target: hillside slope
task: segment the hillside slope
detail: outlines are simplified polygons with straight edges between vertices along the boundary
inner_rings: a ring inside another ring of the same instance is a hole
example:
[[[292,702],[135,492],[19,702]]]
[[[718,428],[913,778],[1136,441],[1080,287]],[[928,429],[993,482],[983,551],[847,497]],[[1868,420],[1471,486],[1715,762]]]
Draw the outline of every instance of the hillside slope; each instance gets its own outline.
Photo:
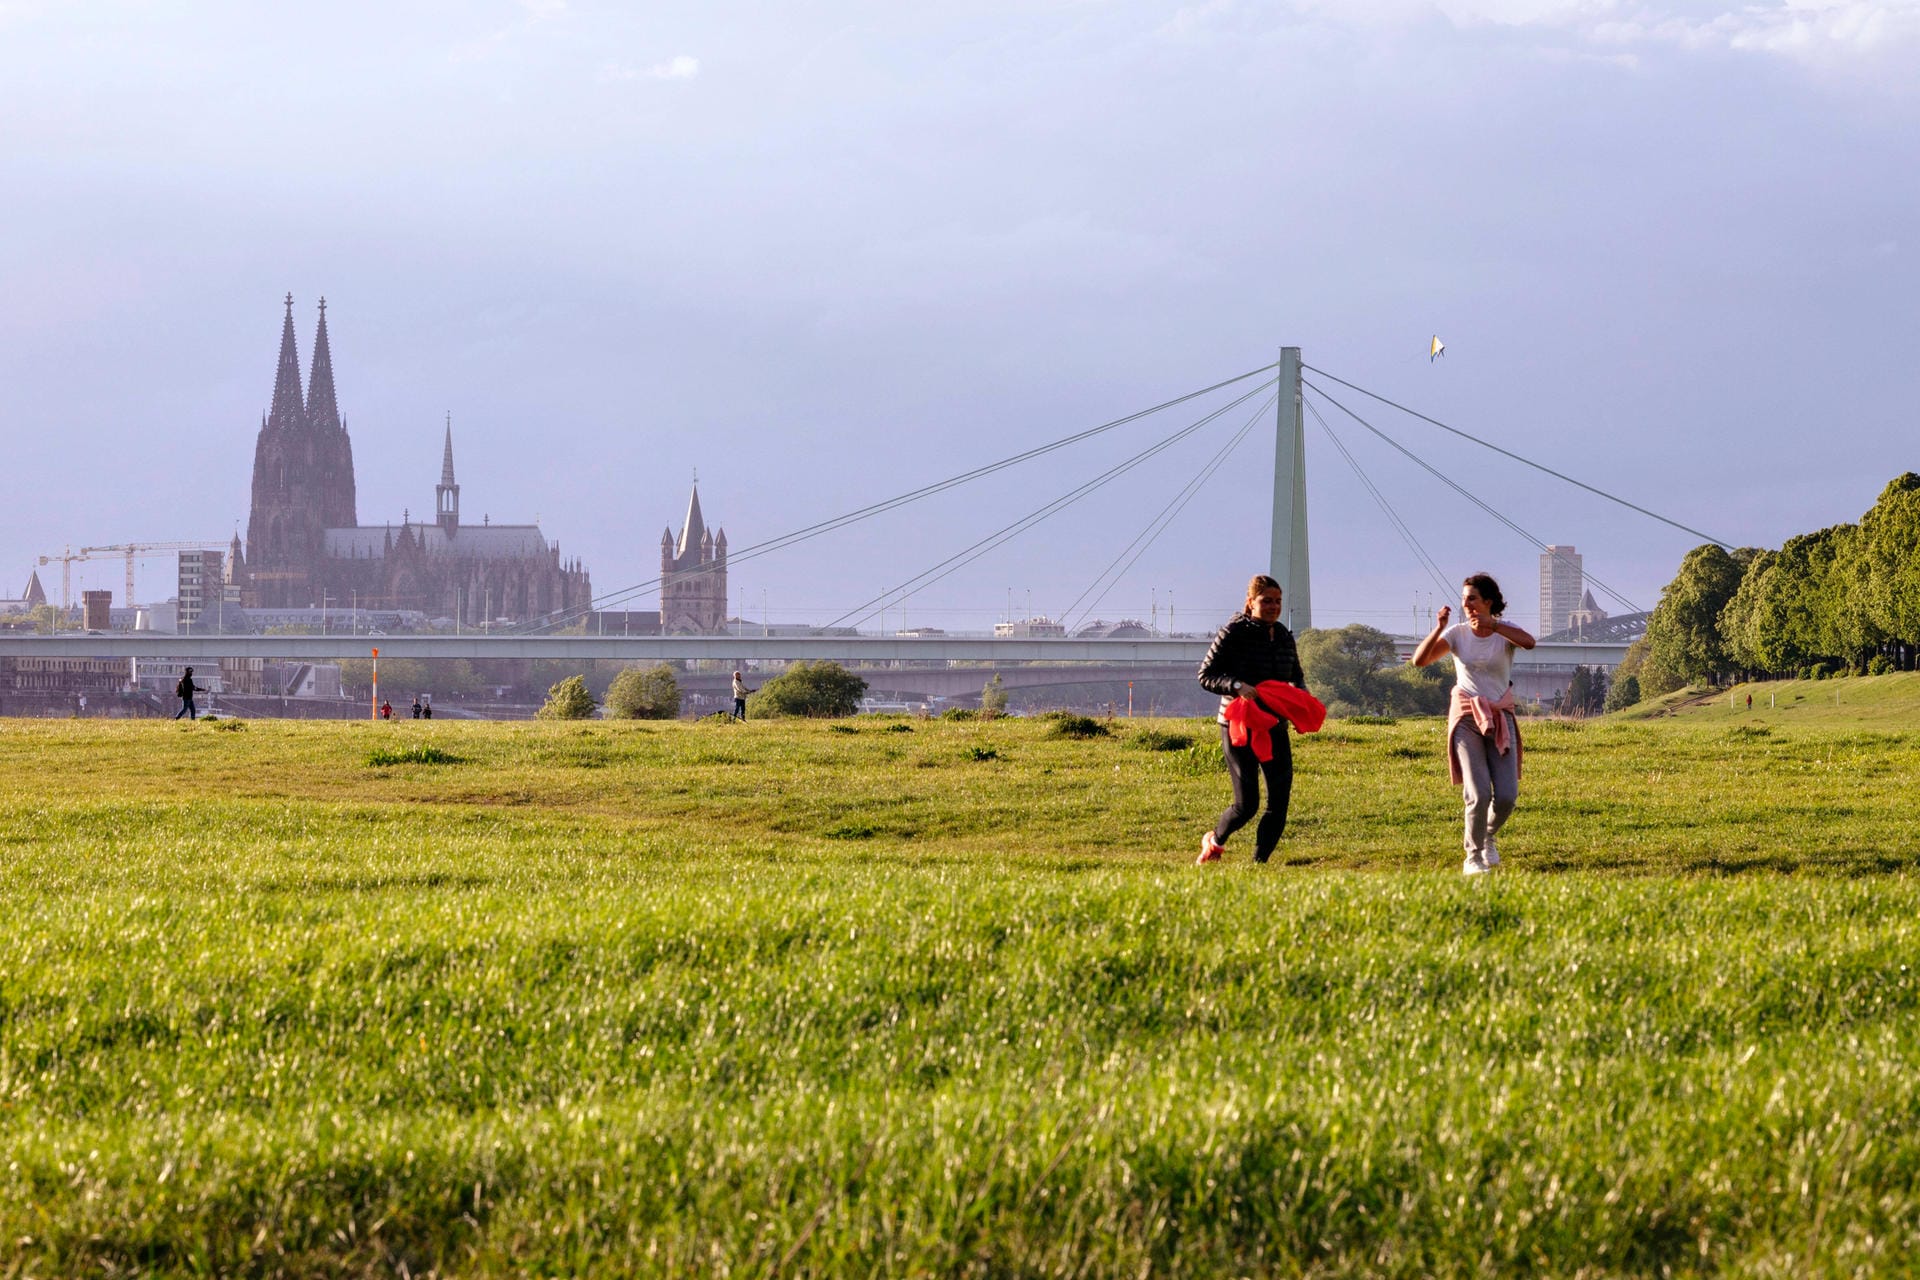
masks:
[[[1882,728],[1920,727],[1920,672],[1820,680],[1786,680],[1743,683],[1718,691],[1687,690],[1653,699],[1607,718],[1616,721],[1650,720],[1681,717],[1693,722],[1708,723],[1716,719],[1730,722],[1830,728],[1848,725],[1869,725]],[[1745,700],[1752,694],[1751,711]]]

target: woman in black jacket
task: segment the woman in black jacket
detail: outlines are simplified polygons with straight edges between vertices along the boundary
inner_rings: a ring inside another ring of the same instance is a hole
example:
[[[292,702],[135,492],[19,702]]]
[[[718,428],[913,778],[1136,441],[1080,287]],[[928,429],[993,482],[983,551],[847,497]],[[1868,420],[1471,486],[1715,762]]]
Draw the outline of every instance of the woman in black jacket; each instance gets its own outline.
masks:
[[[1275,578],[1261,573],[1250,580],[1245,608],[1217,633],[1198,671],[1199,684],[1222,697],[1219,724],[1234,799],[1213,828],[1204,834],[1198,864],[1220,860],[1226,840],[1260,810],[1260,775],[1266,776],[1268,806],[1256,829],[1254,862],[1267,862],[1285,828],[1292,778],[1290,746],[1285,719],[1272,730],[1273,758],[1259,762],[1251,744],[1236,747],[1230,741],[1225,711],[1234,697],[1254,699],[1253,689],[1266,680],[1278,680],[1306,688],[1292,632],[1278,621],[1282,611],[1282,590]]]

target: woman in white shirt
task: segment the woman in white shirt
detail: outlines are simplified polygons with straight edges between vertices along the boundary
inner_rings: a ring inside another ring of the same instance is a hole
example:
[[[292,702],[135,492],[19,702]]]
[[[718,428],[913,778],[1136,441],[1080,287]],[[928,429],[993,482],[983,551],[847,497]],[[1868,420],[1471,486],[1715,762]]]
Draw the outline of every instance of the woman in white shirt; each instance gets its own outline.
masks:
[[[1450,625],[1450,607],[1440,608],[1433,631],[1417,646],[1411,661],[1423,667],[1451,654],[1457,675],[1448,718],[1449,770],[1454,783],[1463,787],[1465,814],[1463,873],[1482,874],[1500,864],[1494,837],[1510,816],[1517,799],[1521,757],[1521,744],[1511,688],[1511,669],[1515,650],[1535,648],[1535,637],[1515,625],[1500,620],[1506,603],[1494,578],[1481,572],[1463,580],[1462,609],[1467,621]]]

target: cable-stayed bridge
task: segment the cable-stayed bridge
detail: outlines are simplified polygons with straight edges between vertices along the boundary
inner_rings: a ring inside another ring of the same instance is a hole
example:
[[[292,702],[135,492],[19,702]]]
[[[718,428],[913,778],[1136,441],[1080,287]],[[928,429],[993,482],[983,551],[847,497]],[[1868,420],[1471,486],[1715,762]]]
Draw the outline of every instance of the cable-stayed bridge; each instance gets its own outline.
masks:
[[[1192,667],[1204,652],[1205,639],[1166,637],[1103,639],[1063,637],[863,636],[847,632],[886,613],[1141,466],[1166,467],[1170,450],[1219,424],[1225,437],[1062,614],[1069,630],[1083,622],[1263,423],[1273,432],[1273,481],[1267,566],[1284,587],[1285,619],[1297,632],[1313,625],[1304,430],[1309,416],[1356,475],[1444,600],[1458,589],[1334,429],[1328,414],[1381,440],[1509,531],[1544,553],[1549,545],[1365,416],[1356,405],[1380,405],[1704,541],[1721,542],[1712,536],[1305,363],[1298,348],[1288,347],[1275,362],[1097,426],[734,551],[731,566],[791,548],[1183,406],[1204,412],[1033,510],[1008,521],[941,561],[844,612],[813,635],[602,636],[582,634],[591,612],[620,610],[658,590],[658,578],[606,593],[582,608],[478,635],[234,635],[130,633],[46,636],[0,635],[0,656],[171,658],[209,662],[225,657],[319,660],[368,656],[374,647],[390,657],[659,660],[716,660],[731,666],[750,662],[830,659],[859,666],[875,688],[874,671],[920,671],[918,688],[946,687],[962,678],[926,674],[954,664],[1085,664],[1114,672],[1148,665]],[[1613,667],[1626,651],[1624,639],[1603,642],[1545,643],[1519,660],[1539,678],[1571,672],[1575,665]],[[1640,607],[1589,572],[1587,582],[1631,612]],[[974,667],[964,678],[983,681],[986,671]]]

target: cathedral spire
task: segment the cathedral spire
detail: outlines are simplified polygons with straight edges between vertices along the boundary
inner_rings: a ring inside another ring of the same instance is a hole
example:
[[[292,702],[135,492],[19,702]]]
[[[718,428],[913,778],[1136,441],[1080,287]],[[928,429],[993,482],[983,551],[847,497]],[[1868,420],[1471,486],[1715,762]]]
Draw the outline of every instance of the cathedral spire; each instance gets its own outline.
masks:
[[[292,314],[293,300],[289,292],[285,299],[286,310],[272,402],[268,417],[270,425],[293,430],[302,424],[305,415],[300,386],[300,372]]]
[[[451,413],[447,414],[441,481],[436,487],[436,522],[450,536],[457,532],[459,521],[459,487],[455,480],[451,431]]]
[[[309,422],[316,428],[341,428],[336,400],[326,320],[326,302],[323,296],[318,303],[319,315],[306,402]]]

